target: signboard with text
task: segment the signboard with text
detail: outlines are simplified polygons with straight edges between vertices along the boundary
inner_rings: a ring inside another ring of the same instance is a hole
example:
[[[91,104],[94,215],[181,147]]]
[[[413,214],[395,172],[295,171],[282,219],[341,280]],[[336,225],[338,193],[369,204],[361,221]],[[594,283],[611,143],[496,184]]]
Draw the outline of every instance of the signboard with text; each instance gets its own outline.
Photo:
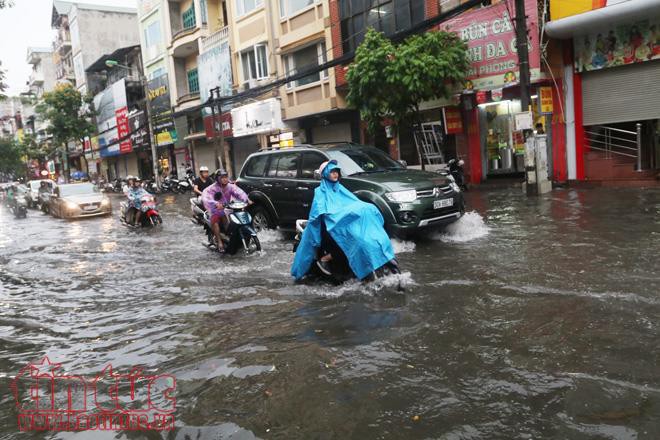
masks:
[[[218,44],[203,52],[198,57],[198,76],[200,96],[202,102],[206,102],[210,96],[210,89],[219,88],[220,96],[230,96],[232,93],[232,83],[231,60],[229,44],[226,40]],[[203,116],[208,116],[212,114],[210,107],[205,107],[202,111]]]
[[[441,30],[455,31],[468,46],[468,53],[471,63],[465,88],[469,90],[476,89],[490,89],[519,83],[519,71],[515,32],[509,11],[513,11],[513,2],[500,2],[496,4],[461,14],[456,18],[443,22],[440,26]],[[540,77],[540,53],[538,33],[538,6],[536,0],[525,0],[529,54],[530,75],[532,82]]]
[[[443,107],[443,115],[445,131],[446,134],[458,134],[463,132],[462,116],[459,107]]]
[[[539,107],[539,113],[544,114],[553,114],[553,106],[552,87],[541,87],[538,89]]]
[[[265,100],[238,107],[231,110],[232,126],[233,136],[237,137],[269,132],[273,130],[283,129],[284,125],[281,118],[281,102],[276,98],[271,98]]]
[[[153,131],[157,146],[162,146],[172,144],[177,141],[177,134],[170,104],[169,83],[167,73],[151,80],[147,84],[147,100],[151,110]]]

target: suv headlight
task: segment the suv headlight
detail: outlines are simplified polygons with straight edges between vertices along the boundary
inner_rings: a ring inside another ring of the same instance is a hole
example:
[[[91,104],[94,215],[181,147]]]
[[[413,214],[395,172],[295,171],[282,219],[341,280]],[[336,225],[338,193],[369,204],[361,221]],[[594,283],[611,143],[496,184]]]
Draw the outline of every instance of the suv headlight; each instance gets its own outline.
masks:
[[[409,190],[392,192],[386,193],[385,196],[388,200],[392,202],[403,203],[412,202],[416,200],[417,196],[416,190],[412,189],[414,190]]]
[[[459,186],[454,182],[451,182],[450,185],[451,189],[455,192],[459,193],[461,191]]]

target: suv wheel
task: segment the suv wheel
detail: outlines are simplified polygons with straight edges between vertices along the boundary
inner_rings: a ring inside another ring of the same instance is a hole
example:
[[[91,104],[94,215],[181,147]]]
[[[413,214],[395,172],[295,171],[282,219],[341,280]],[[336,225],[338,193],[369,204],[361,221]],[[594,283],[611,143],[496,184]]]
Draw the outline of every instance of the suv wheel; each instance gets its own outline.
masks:
[[[273,221],[270,214],[263,206],[257,205],[252,209],[253,225],[257,232],[268,229],[276,229]]]

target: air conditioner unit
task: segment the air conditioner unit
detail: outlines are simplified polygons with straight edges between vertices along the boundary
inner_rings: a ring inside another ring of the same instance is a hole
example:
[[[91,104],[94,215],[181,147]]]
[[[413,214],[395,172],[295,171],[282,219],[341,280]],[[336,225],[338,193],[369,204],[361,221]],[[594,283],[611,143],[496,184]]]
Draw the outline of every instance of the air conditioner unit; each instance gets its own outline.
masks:
[[[252,89],[258,86],[258,81],[255,79],[251,79],[243,83],[242,87],[243,91]]]

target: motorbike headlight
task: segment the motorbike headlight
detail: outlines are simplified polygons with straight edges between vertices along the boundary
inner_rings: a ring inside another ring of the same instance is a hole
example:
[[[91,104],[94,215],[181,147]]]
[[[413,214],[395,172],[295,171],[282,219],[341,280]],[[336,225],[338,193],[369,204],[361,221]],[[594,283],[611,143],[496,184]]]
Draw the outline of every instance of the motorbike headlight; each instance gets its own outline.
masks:
[[[451,182],[450,185],[451,189],[455,192],[459,193],[461,191],[459,186],[454,182]]]
[[[402,203],[412,202],[416,200],[417,196],[416,190],[412,189],[414,190],[409,190],[392,192],[386,193],[385,196],[388,200],[393,202]]]

